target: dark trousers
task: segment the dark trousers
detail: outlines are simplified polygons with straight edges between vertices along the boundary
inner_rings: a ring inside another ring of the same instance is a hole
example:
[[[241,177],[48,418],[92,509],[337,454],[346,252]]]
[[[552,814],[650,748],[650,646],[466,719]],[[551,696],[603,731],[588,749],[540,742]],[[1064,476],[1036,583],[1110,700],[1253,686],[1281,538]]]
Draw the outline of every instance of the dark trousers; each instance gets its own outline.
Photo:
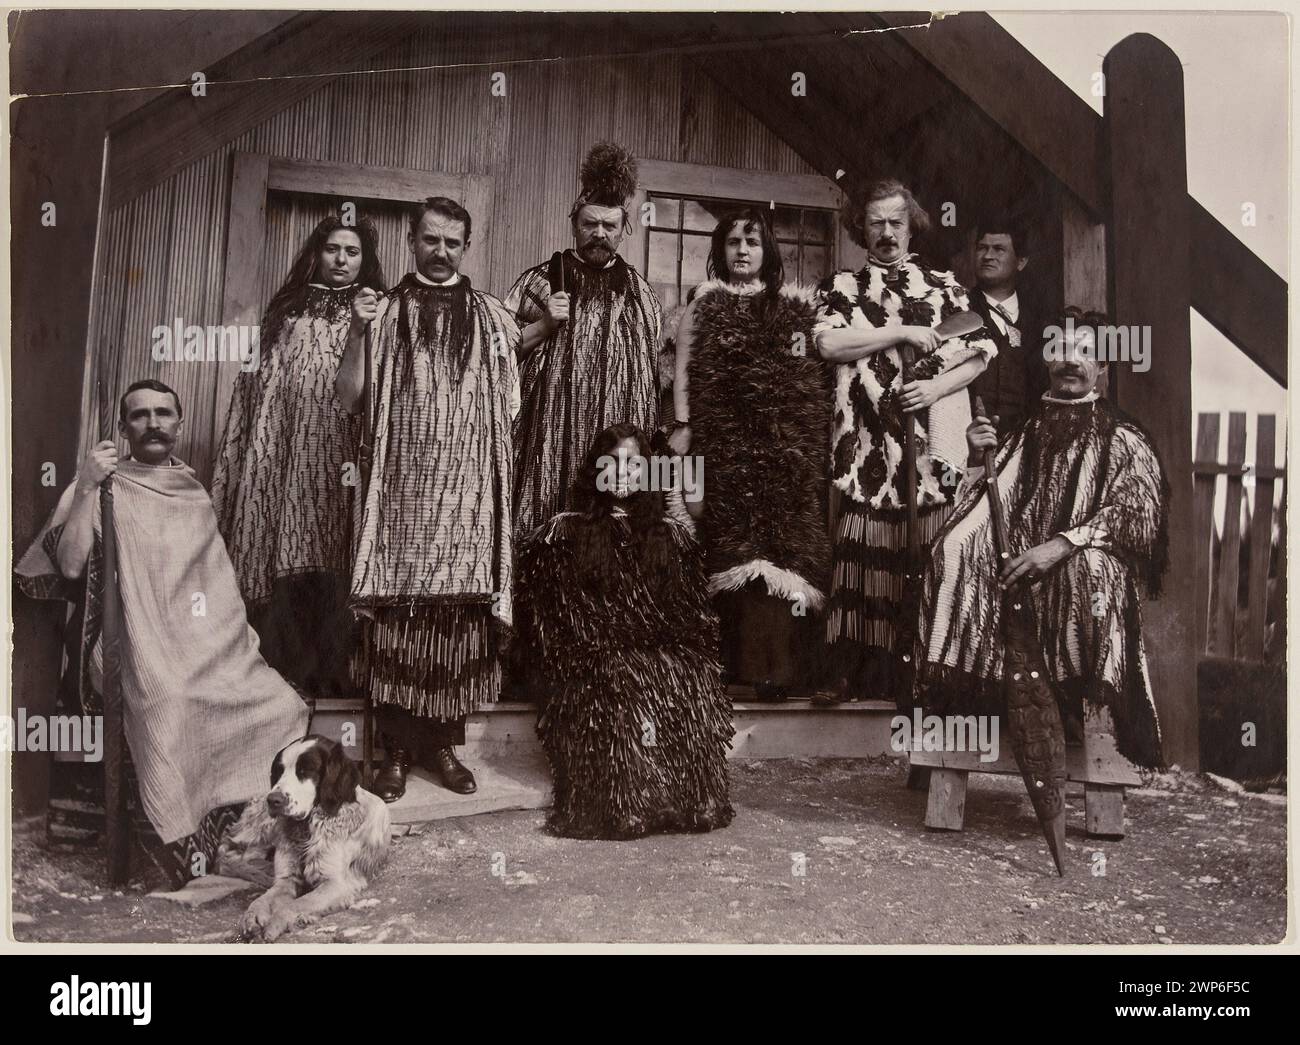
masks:
[[[465,717],[447,720],[434,719],[417,716],[406,709],[395,705],[381,704],[375,707],[376,724],[379,732],[392,739],[392,743],[405,748],[418,757],[421,752],[429,754],[441,748],[459,746],[465,743]]]
[[[797,646],[799,637],[807,631],[806,618],[796,617],[792,611],[792,603],[782,598],[768,594],[765,581],[752,581],[741,590],[720,594],[714,602],[721,620],[723,666],[735,682],[742,684],[770,683],[789,687],[798,682],[802,673]]]

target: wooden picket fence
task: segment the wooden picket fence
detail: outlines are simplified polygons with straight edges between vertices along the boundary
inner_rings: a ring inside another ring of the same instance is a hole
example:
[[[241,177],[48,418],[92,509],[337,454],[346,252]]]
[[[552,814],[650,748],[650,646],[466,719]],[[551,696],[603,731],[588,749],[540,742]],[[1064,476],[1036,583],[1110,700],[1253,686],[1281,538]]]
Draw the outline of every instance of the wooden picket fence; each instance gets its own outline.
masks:
[[[1194,457],[1193,522],[1198,552],[1195,562],[1198,655],[1257,662],[1284,657],[1286,556],[1285,469],[1275,466],[1276,416],[1258,414],[1254,464],[1245,463],[1247,414],[1235,412],[1228,414],[1227,461],[1219,462],[1220,414],[1199,413]],[[1218,506],[1224,507],[1222,533],[1216,523]],[[1275,506],[1275,492],[1281,487],[1281,501]],[[1221,489],[1217,479],[1227,476]]]

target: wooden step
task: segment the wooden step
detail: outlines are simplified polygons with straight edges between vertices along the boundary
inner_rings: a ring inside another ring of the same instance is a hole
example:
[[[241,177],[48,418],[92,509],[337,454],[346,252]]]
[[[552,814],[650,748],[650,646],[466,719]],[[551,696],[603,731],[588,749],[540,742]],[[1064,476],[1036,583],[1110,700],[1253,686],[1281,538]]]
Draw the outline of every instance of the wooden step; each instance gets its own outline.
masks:
[[[805,699],[793,699],[777,704],[741,701],[733,704],[735,734],[729,758],[759,758],[874,757],[890,752],[890,720],[896,712],[893,704],[885,701],[864,701],[820,707]],[[466,742],[461,756],[466,762],[479,757],[501,760],[513,760],[526,752],[541,755],[535,728],[537,713],[534,705],[523,703],[498,703],[470,716],[466,724]],[[358,744],[350,750],[354,758],[360,759],[361,713],[360,701],[318,701],[311,730],[340,740],[344,724],[350,723]]]

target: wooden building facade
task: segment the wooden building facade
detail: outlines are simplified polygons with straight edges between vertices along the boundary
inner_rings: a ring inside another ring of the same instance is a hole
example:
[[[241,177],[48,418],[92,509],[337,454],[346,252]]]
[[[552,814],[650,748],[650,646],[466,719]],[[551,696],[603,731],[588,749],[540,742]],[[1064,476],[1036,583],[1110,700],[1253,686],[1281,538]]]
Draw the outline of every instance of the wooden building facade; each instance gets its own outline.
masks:
[[[83,386],[79,454],[111,427],[118,389],[141,376],[155,376],[179,390],[188,420],[178,452],[207,480],[238,363],[155,362],[151,332],[161,324],[253,324],[315,220],[347,201],[379,220],[386,277],[394,284],[408,268],[400,205],[438,191],[463,199],[475,220],[466,271],[476,284],[502,297],[519,273],[570,242],[567,218],[582,155],[598,139],[616,139],[639,156],[643,203],[654,203],[652,224],[637,223],[623,250],[671,304],[700,268],[699,239],[724,201],[756,201],[776,208],[788,269],[807,282],[862,258],[835,218],[845,190],[874,176],[893,173],[909,183],[936,221],[925,252],[962,270],[979,215],[1009,209],[1030,226],[1032,288],[1045,309],[1067,302],[1109,309],[1117,322],[1152,325],[1161,350],[1149,374],[1123,376],[1111,392],[1152,429],[1170,473],[1175,496],[1174,559],[1191,545],[1190,307],[1195,307],[1276,379],[1286,383],[1286,285],[1185,193],[1181,71],[1172,52],[1151,37],[1129,37],[1108,57],[1106,115],[1100,118],[986,15],[950,16],[922,31],[862,32],[927,24],[925,14],[671,15],[348,13],[299,14],[206,71],[206,88],[176,87],[112,127],[106,139]],[[1170,762],[1197,764],[1192,575],[1185,570],[1151,611],[1153,673]]]

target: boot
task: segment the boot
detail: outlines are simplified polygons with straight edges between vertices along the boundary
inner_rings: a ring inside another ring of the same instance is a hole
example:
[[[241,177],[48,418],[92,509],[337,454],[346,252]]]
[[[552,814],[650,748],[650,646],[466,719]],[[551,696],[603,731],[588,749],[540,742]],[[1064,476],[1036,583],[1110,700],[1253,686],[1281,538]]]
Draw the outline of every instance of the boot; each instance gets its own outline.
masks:
[[[476,790],[476,783],[472,772],[457,759],[451,746],[436,749],[426,764],[429,769],[437,774],[443,784],[447,789],[459,794],[473,794]]]
[[[385,761],[376,773],[369,789],[388,804],[400,799],[405,794],[407,777],[411,764],[410,753],[391,737],[385,735],[383,739],[386,755]]]

